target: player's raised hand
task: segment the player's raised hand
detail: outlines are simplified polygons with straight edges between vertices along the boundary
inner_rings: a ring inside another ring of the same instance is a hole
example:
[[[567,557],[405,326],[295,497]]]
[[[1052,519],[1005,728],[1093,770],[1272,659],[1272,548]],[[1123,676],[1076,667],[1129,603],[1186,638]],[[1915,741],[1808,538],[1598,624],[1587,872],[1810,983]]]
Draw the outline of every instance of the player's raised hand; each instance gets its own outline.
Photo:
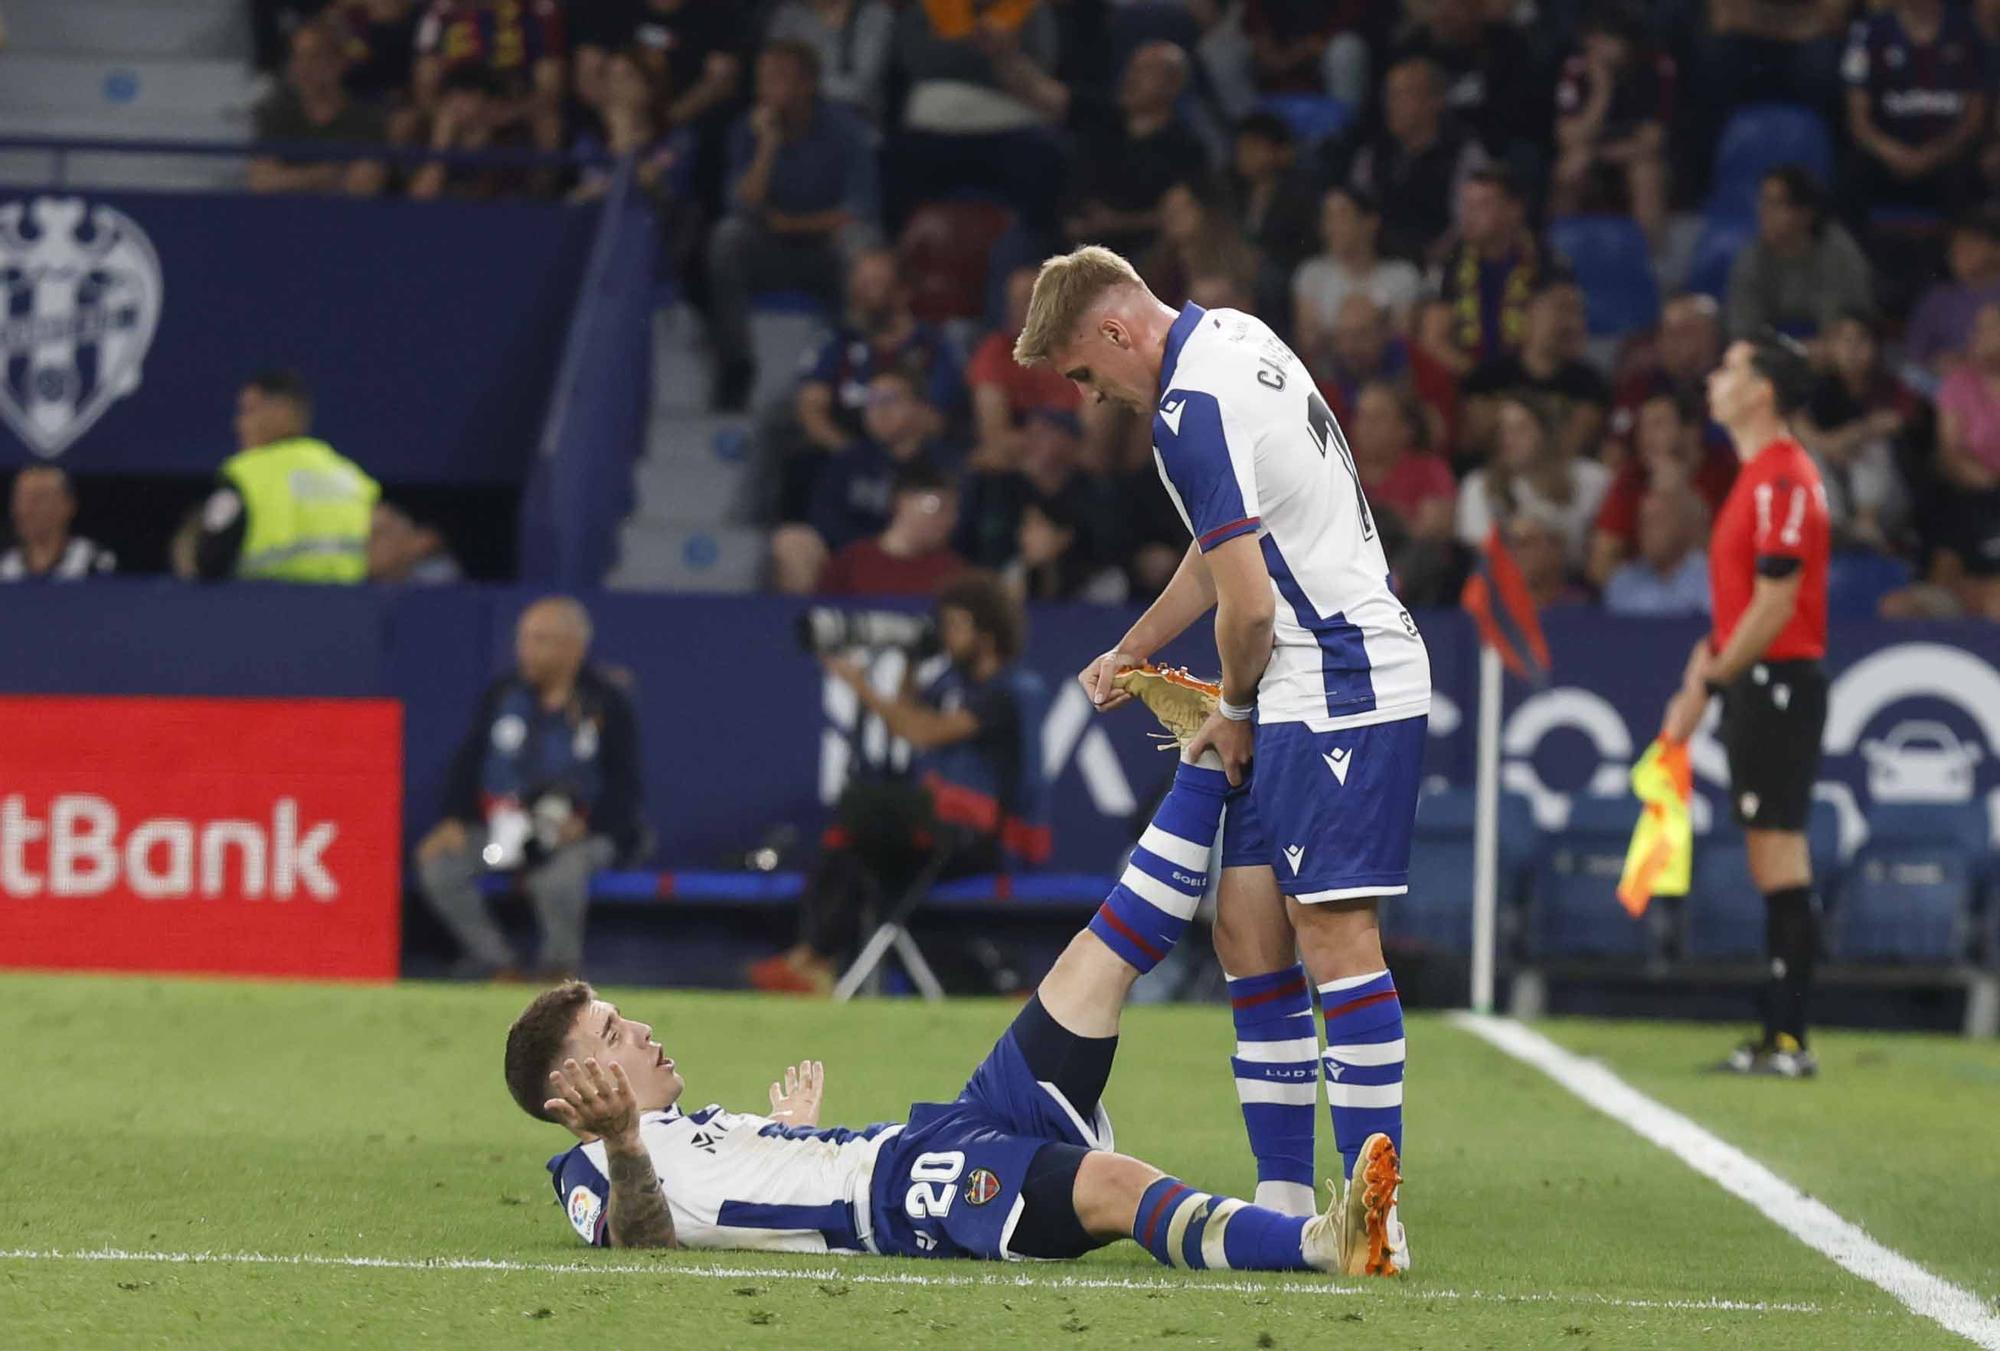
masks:
[[[769,1090],[772,1120],[786,1125],[817,1126],[824,1089],[824,1067],[822,1062],[807,1060],[785,1070],[783,1080],[771,1083]]]
[[[1091,661],[1078,675],[1079,681],[1098,712],[1110,711],[1130,701],[1131,695],[1113,685],[1113,679],[1119,672],[1141,665],[1143,660],[1133,654],[1113,649],[1104,653]]]
[[[550,1072],[549,1078],[554,1095],[545,1102],[545,1111],[574,1133],[606,1139],[620,1139],[637,1133],[639,1113],[636,1098],[622,1065],[613,1062],[608,1068],[592,1057],[579,1064],[574,1058],[565,1060],[562,1068]]]

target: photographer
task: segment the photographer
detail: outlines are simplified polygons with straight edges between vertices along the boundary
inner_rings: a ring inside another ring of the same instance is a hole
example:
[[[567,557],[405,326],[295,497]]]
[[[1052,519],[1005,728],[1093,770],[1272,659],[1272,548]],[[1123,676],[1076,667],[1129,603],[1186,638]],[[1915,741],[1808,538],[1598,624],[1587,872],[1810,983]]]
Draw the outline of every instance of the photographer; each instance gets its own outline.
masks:
[[[517,669],[491,684],[452,765],[445,793],[446,816],[416,848],[421,891],[465,951],[452,974],[473,979],[500,977],[516,970],[516,957],[486,907],[478,884],[485,871],[517,871],[543,934],[534,975],[551,980],[573,977],[580,967],[590,876],[635,849],[641,835],[637,724],[627,694],[586,660],[593,631],[584,606],[564,596],[537,601],[522,612],[516,632]]]
[[[1025,617],[1006,585],[989,573],[969,571],[943,589],[936,604],[937,638],[949,665],[920,688],[914,659],[901,692],[892,699],[873,688],[860,664],[820,651],[825,670],[851,688],[867,710],[916,751],[908,778],[858,778],[845,789],[801,903],[799,941],[791,948],[750,967],[750,983],[763,990],[826,994],[833,986],[837,965],[856,945],[863,905],[873,885],[890,905],[930,870],[934,881],[1045,861],[1050,847],[1038,747],[1046,694],[1039,677],[1016,666],[1025,635]]]

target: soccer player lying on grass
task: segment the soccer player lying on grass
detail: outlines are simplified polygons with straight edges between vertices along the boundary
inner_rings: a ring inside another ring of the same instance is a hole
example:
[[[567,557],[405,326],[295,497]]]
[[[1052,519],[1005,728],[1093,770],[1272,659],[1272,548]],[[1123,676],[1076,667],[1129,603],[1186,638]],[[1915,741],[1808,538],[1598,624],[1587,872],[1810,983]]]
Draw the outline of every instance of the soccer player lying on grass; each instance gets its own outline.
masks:
[[[1322,1214],[1300,1217],[1197,1190],[1141,1161],[1112,1151],[1112,1127],[1102,1105],[1127,992],[1179,940],[1201,897],[1228,786],[1223,772],[1184,761],[1120,881],[953,1102],[916,1104],[906,1123],[819,1129],[820,1069],[809,1061],[772,1087],[770,1116],[678,1107],[684,1080],[647,1025],[627,1017],[583,983],[571,982],[537,996],[509,1031],[505,1071],[511,1094],[528,1114],[566,1126],[582,1143],[549,1161],[557,1199],[584,1240],[599,1246],[863,1252],[905,1257],[1072,1258],[1129,1236],[1168,1266],[1366,1274],[1388,1264],[1386,1222],[1400,1180],[1394,1147],[1384,1133],[1369,1138],[1344,1198],[1337,1191]]]

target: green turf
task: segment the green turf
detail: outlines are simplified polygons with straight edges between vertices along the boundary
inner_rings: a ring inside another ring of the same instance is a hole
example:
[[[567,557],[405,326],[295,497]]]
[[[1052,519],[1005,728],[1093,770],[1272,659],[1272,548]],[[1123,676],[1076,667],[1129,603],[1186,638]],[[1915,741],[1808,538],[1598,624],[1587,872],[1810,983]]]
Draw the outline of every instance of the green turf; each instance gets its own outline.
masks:
[[[1784,1235],[1751,1210],[1538,1076],[1436,1018],[1413,1021],[1406,1208],[1419,1268],[1405,1283],[1314,1281],[1310,1292],[1239,1274],[1167,1274],[1129,1243],[1070,1267],[585,1251],[554,1204],[541,1162],[567,1138],[513,1110],[499,1078],[500,1036],[524,992],[419,986],[372,989],[41,977],[0,978],[0,1249],[127,1250],[427,1259],[480,1258],[586,1270],[497,1271],[0,1259],[0,1346],[150,1345],[627,1346],[699,1337],[717,1346],[1022,1348],[1124,1346],[1295,1347],[1368,1341],[1395,1347],[1922,1347],[1964,1345]],[[761,1106],[764,1085],[785,1061],[813,1055],[829,1063],[828,1121],[895,1118],[912,1098],[950,1096],[1011,1014],[1001,1003],[831,1005],[645,992],[624,996],[684,1067],[690,1101]],[[1936,1218],[1904,1193],[1944,1194],[1966,1179],[1960,1094],[1977,1091],[1992,1122],[1991,1052],[1945,1040],[1899,1041],[1892,1082],[1916,1089],[1922,1117],[1900,1122],[1902,1186],[1846,1178],[1837,1160],[1868,1126],[1781,1106],[1707,1117],[1700,1086],[1646,1078],[1649,1046],[1682,1046],[1683,1029],[1571,1026],[1560,1035],[1629,1068],[1637,1080],[1752,1149],[1807,1134],[1830,1201],[1892,1243],[1990,1292],[1991,1239],[1977,1233],[1974,1197]],[[1228,1014],[1206,1008],[1145,1008],[1130,1015],[1109,1099],[1121,1146],[1209,1189],[1247,1191],[1252,1178],[1227,1072]],[[1849,1082],[1882,1071],[1863,1055],[1876,1040],[1829,1038],[1824,1052]],[[1705,1299],[1811,1307],[1760,1311],[1675,1307]],[[1061,1288],[1066,1276],[1149,1282],[1143,1289]],[[905,1276],[1026,1285],[896,1285]],[[1974,1255],[1955,1268],[1931,1248],[1943,1240]],[[1865,1098],[1829,1078],[1821,1103]]]

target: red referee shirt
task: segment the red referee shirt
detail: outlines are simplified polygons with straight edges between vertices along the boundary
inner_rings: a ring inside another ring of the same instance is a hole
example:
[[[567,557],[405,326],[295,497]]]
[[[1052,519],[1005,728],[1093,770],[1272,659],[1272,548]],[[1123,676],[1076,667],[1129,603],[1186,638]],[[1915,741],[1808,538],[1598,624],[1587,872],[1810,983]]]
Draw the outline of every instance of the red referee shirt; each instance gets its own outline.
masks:
[[[1710,577],[1713,619],[1712,648],[1720,653],[1747,609],[1759,572],[1785,576],[1787,568],[1802,568],[1803,575],[1793,614],[1764,654],[1762,660],[1817,659],[1825,654],[1827,623],[1827,579],[1830,550],[1830,520],[1823,485],[1817,467],[1799,443],[1788,438],[1771,442],[1744,464],[1713,526],[1710,548]]]

